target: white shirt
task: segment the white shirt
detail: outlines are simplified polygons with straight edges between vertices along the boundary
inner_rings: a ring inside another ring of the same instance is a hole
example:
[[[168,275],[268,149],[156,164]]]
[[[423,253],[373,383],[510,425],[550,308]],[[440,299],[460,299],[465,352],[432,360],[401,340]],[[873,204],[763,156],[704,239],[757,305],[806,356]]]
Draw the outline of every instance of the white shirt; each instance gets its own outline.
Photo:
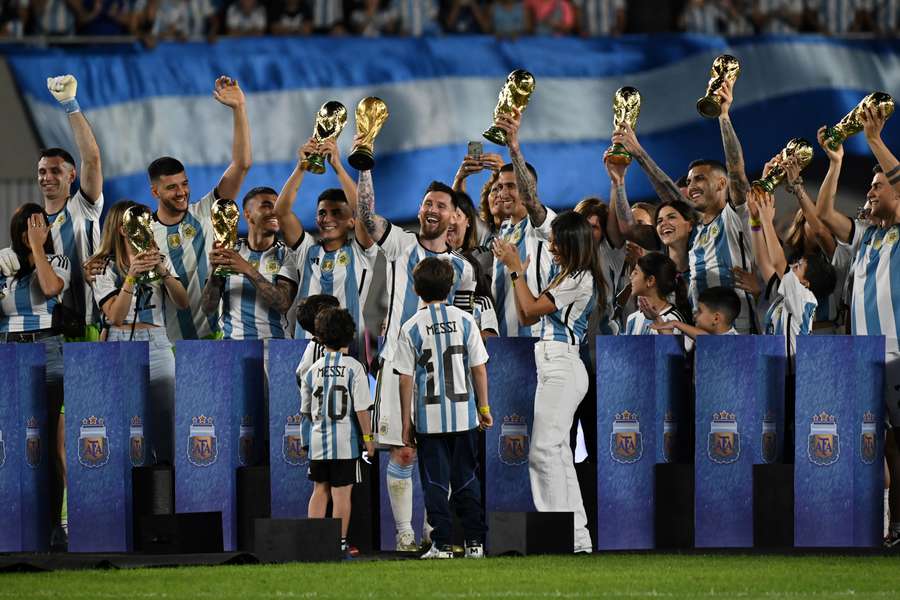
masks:
[[[626,335],[656,335],[660,333],[650,327],[655,321],[646,318],[639,309],[628,316],[624,333]],[[658,315],[663,322],[674,321],[686,322],[684,318],[675,307],[670,305]],[[680,333],[677,329],[674,333],[678,334]]]
[[[243,12],[237,2],[228,8],[226,15],[226,22],[229,33],[256,32],[264,32],[266,27],[266,13],[264,7],[258,6],[248,15]]]
[[[474,299],[474,307],[472,315],[480,331],[498,333],[499,326],[495,309],[491,298],[486,296],[476,296]]]
[[[764,330],[767,335],[785,335],[787,357],[793,357],[796,352],[796,338],[800,335],[810,335],[815,316],[817,301],[812,291],[802,285],[793,271],[789,270],[780,280],[777,274],[773,275],[766,289],[766,298],[773,297],[773,302],[766,314],[764,322]],[[777,284],[777,293],[773,290]]]
[[[478,427],[476,396],[469,369],[487,363],[488,355],[473,317],[460,309],[444,304],[430,304],[420,310],[402,326],[393,365],[399,373],[414,377],[414,405],[415,425],[417,433],[434,434],[468,431]]]
[[[609,36],[617,24],[618,11],[625,11],[625,0],[575,0],[574,4],[581,10],[582,29],[590,36]]]
[[[803,10],[803,0],[756,0],[756,8],[759,12],[767,17],[762,28],[762,33],[777,34],[785,34],[796,33],[797,29],[793,25],[786,21],[781,19],[777,13],[784,12],[791,14],[802,16]]]
[[[135,285],[131,294],[129,309],[123,321],[124,325],[134,323],[137,308],[137,323],[166,327],[165,315],[167,292],[162,279],[157,280],[141,286]],[[93,291],[98,304],[101,308],[106,302],[110,301],[119,293],[124,283],[124,276],[118,272],[115,261],[110,256],[107,260],[105,269],[103,273],[95,277],[93,284]],[[174,272],[169,257],[164,255],[164,266],[159,270]]]
[[[33,270],[30,274],[17,279],[0,275],[0,333],[26,332],[52,328],[52,313],[61,296],[46,297],[41,289],[36,270]],[[71,263],[67,257],[60,255],[51,255],[47,258],[53,270],[64,282],[63,294],[70,284]]]
[[[280,339],[286,337],[287,325],[286,317],[278,311],[265,304],[259,299],[256,287],[246,275],[234,274],[227,277],[222,292],[221,310],[222,314],[222,329],[225,339],[249,340],[266,339]],[[240,237],[236,250],[246,260],[270,283],[274,284],[276,277],[290,257],[290,251],[285,244],[276,240],[267,250],[259,251],[251,249],[247,240]]]
[[[588,320],[590,314],[593,310],[596,298],[593,277],[590,272],[582,271],[565,277],[559,284],[551,289],[546,289],[543,293],[552,299],[558,310],[540,318],[540,338],[544,341],[557,341],[575,345],[583,343],[586,339]],[[555,266],[551,274],[555,278],[555,271],[559,268]]]

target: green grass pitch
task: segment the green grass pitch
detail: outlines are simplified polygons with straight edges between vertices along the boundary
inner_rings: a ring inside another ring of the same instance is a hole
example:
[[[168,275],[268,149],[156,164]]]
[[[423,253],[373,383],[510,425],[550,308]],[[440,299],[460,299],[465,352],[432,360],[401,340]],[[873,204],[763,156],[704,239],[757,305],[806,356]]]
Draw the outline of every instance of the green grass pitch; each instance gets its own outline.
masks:
[[[442,561],[389,560],[377,561],[360,560],[340,563],[140,569],[115,571],[72,571],[0,574],[0,598],[79,598],[97,600],[112,598],[285,598],[656,598],[817,599],[848,598],[871,599],[900,597],[900,556],[819,556],[604,554],[591,556],[504,558]]]

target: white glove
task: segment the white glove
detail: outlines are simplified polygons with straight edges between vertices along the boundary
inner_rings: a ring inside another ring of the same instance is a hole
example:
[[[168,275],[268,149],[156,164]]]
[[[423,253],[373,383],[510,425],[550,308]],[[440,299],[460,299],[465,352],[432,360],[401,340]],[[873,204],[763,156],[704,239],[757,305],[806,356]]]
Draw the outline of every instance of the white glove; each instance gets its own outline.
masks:
[[[77,81],[73,75],[67,73],[67,75],[52,77],[47,79],[47,85],[48,89],[57,101],[65,108],[67,113],[78,112],[78,104],[76,99]]]
[[[10,277],[17,273],[20,268],[20,264],[17,256],[11,248],[7,248],[0,250],[0,275],[7,277]]]

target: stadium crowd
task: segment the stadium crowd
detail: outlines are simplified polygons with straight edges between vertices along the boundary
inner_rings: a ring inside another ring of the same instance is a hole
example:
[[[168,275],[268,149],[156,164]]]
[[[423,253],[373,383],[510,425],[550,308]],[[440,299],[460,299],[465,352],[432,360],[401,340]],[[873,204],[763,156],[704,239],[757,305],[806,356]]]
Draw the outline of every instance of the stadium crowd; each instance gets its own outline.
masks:
[[[491,34],[504,39],[527,35],[614,36],[625,33],[643,33],[645,28],[632,12],[658,10],[645,3],[639,7],[627,0],[1,0],[0,5],[0,36],[138,35],[150,44],[158,40],[208,39],[220,36],[292,35],[429,36],[444,34]],[[890,37],[900,34],[900,0],[689,0],[671,3],[684,6],[671,12],[674,17],[667,25],[672,31],[737,36],[763,34],[821,33],[827,35],[868,34]]]
[[[784,334],[787,356],[793,356],[797,336],[846,332],[886,336],[886,403],[892,426],[900,425],[900,370],[898,280],[893,275],[900,242],[900,163],[880,136],[894,102],[862,101],[854,115],[875,160],[869,189],[860,215],[844,216],[833,206],[843,159],[842,140],[855,130],[821,127],[817,140],[830,165],[815,201],[803,187],[803,153],[778,153],[766,166],[761,181],[749,182],[737,133],[729,115],[735,82],[726,78],[714,94],[726,163],[699,156],[670,178],[650,157],[626,121],[617,127],[603,161],[611,183],[607,198],[572,199],[573,209],[558,213],[540,203],[538,170],[527,162],[517,136],[523,113],[517,108],[495,114],[493,135],[505,142],[506,156],[471,143],[455,175],[441,172],[423,192],[416,233],[405,231],[378,214],[371,167],[365,160],[366,131],[358,131],[350,161],[358,167],[356,180],[347,172],[334,137],[309,138],[299,146],[296,167],[285,182],[240,191],[253,162],[246,96],[234,80],[221,76],[214,84],[214,99],[232,111],[232,158],[216,187],[194,200],[184,165],[172,156],[149,160],[148,183],[157,211],[126,200],[111,205],[101,227],[104,206],[101,152],[76,97],[77,81],[70,75],[48,78],[48,88],[67,115],[82,164],[61,147],[42,150],[36,167],[42,202],[21,205],[10,222],[11,247],[0,251],[0,340],[46,345],[48,394],[57,437],[55,536],[64,539],[61,516],[65,474],[62,354],[65,340],[147,340],[150,348],[151,455],[157,463],[173,463],[174,341],[184,339],[266,340],[289,337],[313,339],[296,372],[315,493],[309,515],[323,515],[330,496],[347,526],[350,488],[357,479],[361,450],[391,452],[386,478],[400,551],[419,547],[412,530],[412,476],[417,453],[432,533],[429,557],[447,557],[452,508],[461,516],[472,556],[479,556],[485,529],[477,475],[477,430],[491,427],[484,340],[494,335],[536,337],[537,385],[529,462],[532,495],[537,509],[575,514],[575,552],[589,552],[592,546],[573,462],[571,428],[580,422],[588,450],[596,447],[596,402],[581,402],[591,394],[594,335],[678,335],[689,353],[698,335]],[[304,228],[293,209],[308,171],[332,169],[341,187],[324,191],[316,201],[317,238]],[[388,307],[380,322],[366,324],[363,311],[379,253],[386,264]],[[658,194],[658,204],[628,203],[625,172],[641,168]],[[232,245],[217,242],[227,210],[242,210],[249,232]],[[789,230],[780,237],[774,226],[775,187],[797,212]],[[892,475],[890,545],[900,544],[900,485]],[[899,476],[894,432],[888,427],[887,468]],[[477,172],[490,176],[480,190],[466,190],[467,179]],[[377,356],[366,326],[386,337]],[[366,372],[378,373],[373,406]]]

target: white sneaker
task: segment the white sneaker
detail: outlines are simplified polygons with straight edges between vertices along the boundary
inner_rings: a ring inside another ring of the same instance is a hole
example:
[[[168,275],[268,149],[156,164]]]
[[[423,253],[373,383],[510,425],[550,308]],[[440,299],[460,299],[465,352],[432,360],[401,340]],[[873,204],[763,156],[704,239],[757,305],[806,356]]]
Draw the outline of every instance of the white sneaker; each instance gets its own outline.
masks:
[[[475,543],[469,544],[467,543],[465,547],[465,558],[473,558],[477,559],[484,558],[484,551],[483,544],[479,543]]]
[[[396,533],[395,544],[396,552],[415,552],[419,550],[418,546],[415,539],[415,535],[413,531],[404,531]]]
[[[593,550],[592,546],[580,546],[574,548],[574,553],[577,554],[590,554],[594,551]]]
[[[450,559],[454,558],[452,550],[449,546],[444,546],[440,548],[436,545],[432,544],[428,551],[423,554],[418,558],[423,559]]]

